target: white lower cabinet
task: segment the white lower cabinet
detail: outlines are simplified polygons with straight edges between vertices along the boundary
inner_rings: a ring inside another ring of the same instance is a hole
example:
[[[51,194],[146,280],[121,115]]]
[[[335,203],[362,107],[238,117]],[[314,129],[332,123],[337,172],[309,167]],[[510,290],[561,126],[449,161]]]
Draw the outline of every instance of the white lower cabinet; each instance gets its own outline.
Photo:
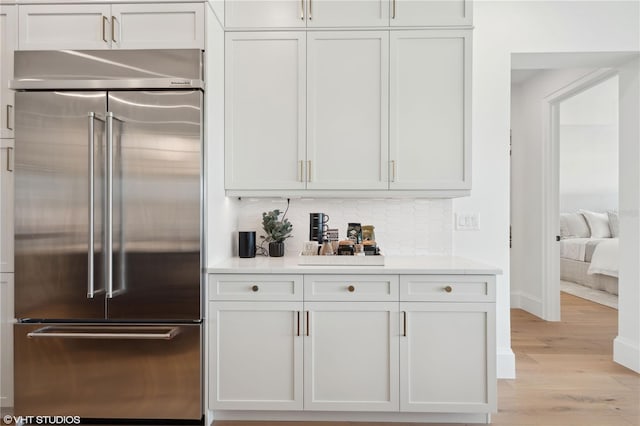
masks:
[[[492,412],[495,408],[495,354],[495,343],[492,330],[495,330],[495,317],[493,304],[488,303],[400,302],[400,309],[403,320],[400,342],[400,411],[427,412]]]
[[[494,275],[449,275],[335,274],[297,275],[220,274],[209,276],[209,407],[213,410],[255,411],[259,410],[352,412],[416,413],[440,413],[486,415],[496,410],[495,286]],[[275,289],[286,287],[290,290],[280,292],[287,301],[274,301]],[[237,292],[230,288],[236,282]]]
[[[14,273],[2,273],[0,276],[0,407],[13,407],[13,330],[14,308],[13,310],[14,277]]]
[[[210,383],[210,406],[214,409],[272,410],[301,410],[303,406],[302,391],[302,357],[303,343],[301,318],[302,302],[209,302]]]
[[[390,302],[305,302],[306,317],[304,359],[304,409],[309,410],[352,411],[397,411],[399,407],[398,394],[398,303]]]

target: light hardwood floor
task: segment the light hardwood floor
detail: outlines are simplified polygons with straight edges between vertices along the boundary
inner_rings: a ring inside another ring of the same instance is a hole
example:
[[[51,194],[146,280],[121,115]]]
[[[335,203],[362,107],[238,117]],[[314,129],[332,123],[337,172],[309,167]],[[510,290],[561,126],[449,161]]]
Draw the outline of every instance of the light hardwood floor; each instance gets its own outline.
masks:
[[[546,322],[519,309],[513,309],[511,314],[512,348],[516,356],[517,380],[498,380],[498,412],[492,416],[492,425],[512,426],[640,426],[640,375],[612,362],[612,344],[617,332],[617,310],[562,293],[562,322]],[[286,426],[364,426],[366,423],[340,422],[290,422]],[[214,426],[275,426],[283,423],[273,422],[228,422],[218,421]],[[403,424],[372,423],[376,426],[399,426]]]

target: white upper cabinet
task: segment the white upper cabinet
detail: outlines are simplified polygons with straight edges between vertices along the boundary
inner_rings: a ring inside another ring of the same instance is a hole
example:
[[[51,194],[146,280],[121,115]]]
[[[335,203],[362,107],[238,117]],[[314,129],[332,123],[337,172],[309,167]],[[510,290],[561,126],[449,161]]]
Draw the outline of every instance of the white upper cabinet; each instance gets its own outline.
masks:
[[[309,32],[308,37],[307,68],[308,72],[307,93],[307,189],[387,189],[388,128],[387,124],[388,106],[388,32],[353,31],[349,32]]]
[[[160,4],[142,3],[140,4],[127,4],[19,5],[19,50],[79,49],[144,48],[204,48],[204,3],[166,3]]]
[[[112,41],[112,46],[124,49],[181,48],[204,48],[204,3],[187,3],[165,4],[116,4],[111,5]]]
[[[261,0],[227,0],[225,4],[225,26],[229,28],[291,28],[320,27],[360,27],[389,26],[389,0],[283,0],[279,1]]]
[[[471,30],[422,30],[391,32],[390,65],[390,190],[468,190],[471,186],[470,150],[471,96]]]
[[[14,111],[14,92],[8,89],[8,83],[13,77],[13,53],[16,47],[17,37],[16,13],[17,7],[12,5],[0,5],[0,65],[0,138],[13,138],[14,134],[13,126],[15,121]]]
[[[304,189],[305,157],[306,62],[305,57],[306,34],[302,32],[236,33],[227,32],[225,38],[225,189],[273,189],[277,190]]]
[[[305,0],[283,0],[279,1],[263,0],[229,0],[225,2],[225,26],[231,28],[303,28],[306,26],[305,15]]]
[[[391,13],[390,26],[468,26],[472,24],[472,0],[391,0]]]
[[[306,7],[306,15],[307,27],[381,27],[389,25],[389,0],[307,0]]]
[[[0,272],[14,272],[14,177],[14,150],[15,144],[13,139],[0,139],[1,144],[0,155]]]

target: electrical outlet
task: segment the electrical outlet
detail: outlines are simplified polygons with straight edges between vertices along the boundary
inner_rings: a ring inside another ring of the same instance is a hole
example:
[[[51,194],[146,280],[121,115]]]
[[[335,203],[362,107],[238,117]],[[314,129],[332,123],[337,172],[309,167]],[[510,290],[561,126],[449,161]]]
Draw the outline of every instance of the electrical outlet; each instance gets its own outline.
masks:
[[[469,231],[474,231],[479,230],[479,213],[456,213],[456,217],[455,226],[456,230]]]

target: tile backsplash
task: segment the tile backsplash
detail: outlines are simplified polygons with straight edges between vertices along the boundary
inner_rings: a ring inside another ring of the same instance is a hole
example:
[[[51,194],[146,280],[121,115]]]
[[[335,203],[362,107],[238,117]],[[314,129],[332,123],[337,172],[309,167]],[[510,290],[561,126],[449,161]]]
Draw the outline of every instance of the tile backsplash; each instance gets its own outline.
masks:
[[[329,215],[330,219],[328,223],[330,228],[337,228],[341,239],[345,239],[348,222],[357,222],[363,225],[375,225],[376,241],[385,255],[401,255],[452,254],[453,221],[452,204],[451,199],[373,199],[369,200],[329,199],[292,199],[287,216],[293,225],[293,237],[286,240],[285,256],[297,256],[302,249],[303,243],[309,239],[309,212],[321,212]],[[278,209],[282,211],[286,209],[287,201],[282,199],[242,199],[238,205],[238,231],[256,231],[259,243],[264,232],[261,225],[262,212]]]

